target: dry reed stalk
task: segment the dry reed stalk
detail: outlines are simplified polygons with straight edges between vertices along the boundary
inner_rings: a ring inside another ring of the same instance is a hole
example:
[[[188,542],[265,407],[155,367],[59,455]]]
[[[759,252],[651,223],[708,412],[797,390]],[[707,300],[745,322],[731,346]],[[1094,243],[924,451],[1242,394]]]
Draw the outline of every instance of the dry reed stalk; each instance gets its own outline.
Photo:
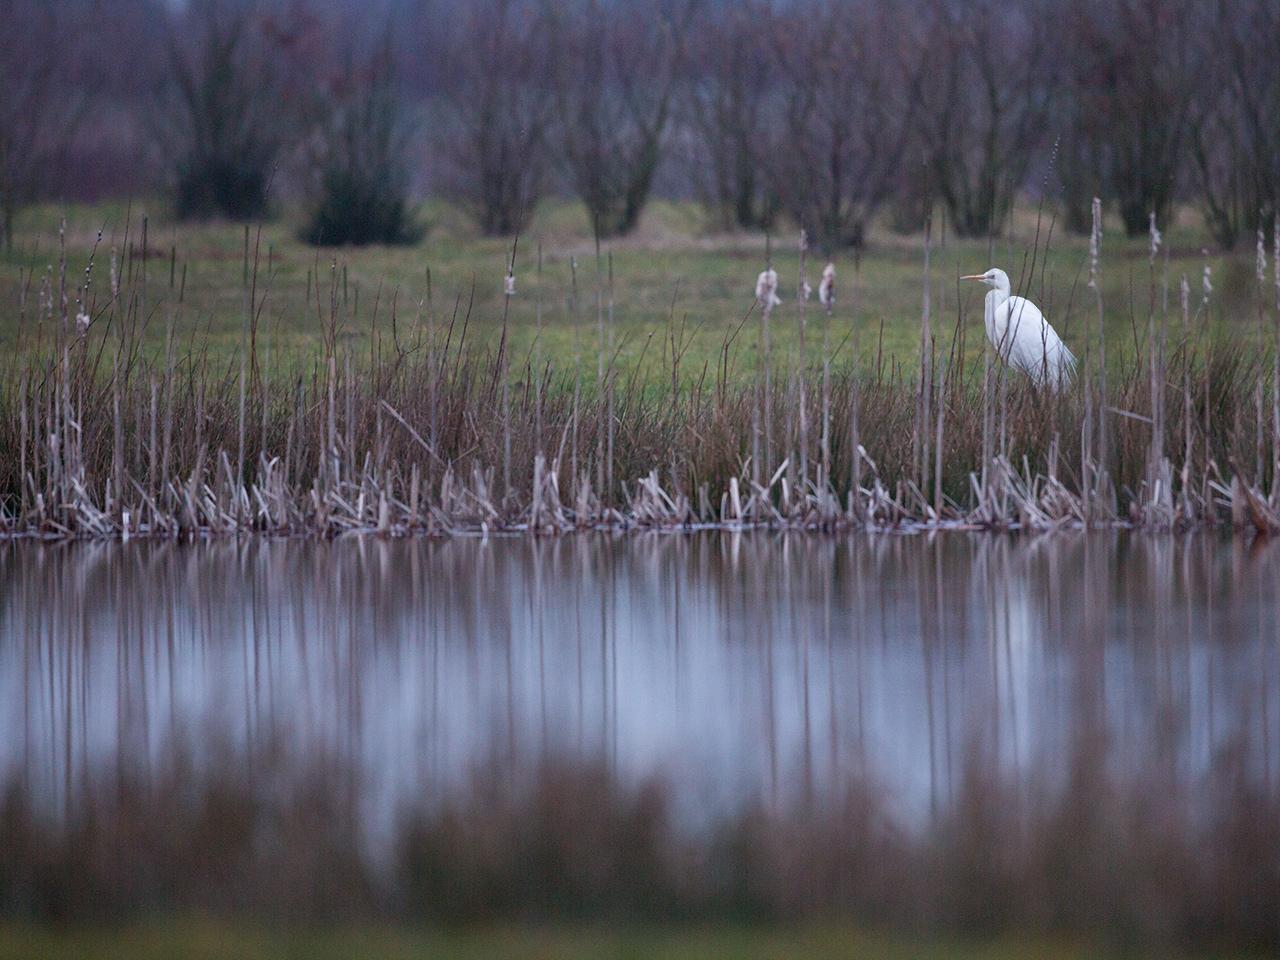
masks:
[[[239,347],[238,410],[238,438],[236,475],[238,482],[243,483],[244,477],[245,441],[245,418],[249,329],[252,306],[250,299],[249,270],[249,249],[250,227],[245,223],[243,232],[242,285],[242,315],[241,338]]]
[[[512,438],[511,433],[509,340],[508,324],[511,299],[515,294],[515,262],[519,237],[517,233],[513,243],[504,289],[502,325],[497,367],[498,375],[501,379],[501,401],[503,444],[503,452],[502,461],[504,500],[509,500],[513,494],[511,471]]]
[[[1211,297],[1213,290],[1210,265],[1206,262],[1203,267],[1202,280],[1202,297],[1200,311],[1204,317],[1199,329],[1204,345],[1203,416],[1202,434],[1205,446],[1205,459],[1201,497],[1207,501],[1211,496],[1209,476],[1209,468],[1212,463],[1211,440],[1212,405],[1210,396],[1214,363],[1214,345],[1211,328]]]
[[[605,391],[606,342],[602,264],[600,240],[598,233],[595,238],[595,295],[597,330],[597,363],[595,391],[597,412],[596,425],[595,486],[597,490],[602,489],[605,483],[605,439],[606,433],[604,419],[607,408],[599,402]]]
[[[1267,260],[1265,246],[1265,231],[1259,226],[1256,237],[1256,297],[1257,347],[1259,351],[1263,350],[1266,339],[1266,276]],[[1255,450],[1254,483],[1260,488],[1264,485],[1265,479],[1264,469],[1265,451],[1264,381],[1260,376],[1255,385],[1254,396],[1255,418]]]
[[[1273,367],[1272,372],[1272,481],[1271,504],[1273,509],[1280,509],[1280,212],[1276,212],[1273,222],[1272,251],[1273,257],[1273,277],[1275,297],[1274,302],[1272,348]]]
[[[931,324],[930,273],[932,216],[928,215],[925,221],[922,290],[922,307],[918,372],[919,377],[916,421],[913,431],[913,448],[918,466],[916,475],[918,488],[924,489],[929,470],[930,416],[933,381],[933,338]]]
[[[822,285],[826,292],[822,299],[824,307],[822,322],[822,347],[823,355],[822,378],[822,390],[821,459],[821,475],[819,485],[824,491],[829,487],[831,476],[831,406],[830,383],[831,362],[830,327],[835,302],[834,295],[835,271],[831,263],[824,269]]]
[[[805,376],[808,358],[806,338],[807,330],[807,304],[811,291],[806,274],[806,261],[808,246],[807,234],[802,227],[799,235],[798,248],[799,268],[798,272],[797,299],[799,310],[799,347],[800,353],[798,386],[798,403],[797,408],[799,443],[799,470],[800,484],[805,485],[808,481],[808,460],[809,456],[807,410],[805,386]]]
[[[577,275],[577,257],[570,257],[571,277],[571,310],[573,317],[574,339],[574,366],[575,370],[572,414],[571,419],[572,442],[571,463],[571,483],[575,483],[580,474],[579,451],[579,427],[582,393],[582,344]]]
[[[948,365],[944,363],[940,369],[939,383],[937,393],[937,408],[935,416],[936,434],[934,444],[935,461],[934,480],[934,520],[943,520],[944,497],[942,481],[944,457],[944,438],[946,386]]]
[[[859,503],[862,478],[861,411],[861,378],[857,366],[860,359],[860,326],[858,320],[858,295],[860,288],[860,259],[855,259],[853,282],[850,289],[850,320],[852,349],[854,360],[853,371],[850,378],[850,475],[848,494],[851,515],[856,520],[863,519],[856,509]]]
[[[760,355],[763,366],[763,382],[761,388],[761,424],[763,432],[763,464],[758,464],[754,479],[758,487],[761,467],[767,472],[773,464],[772,369],[771,318],[773,308],[781,303],[777,295],[778,278],[772,264],[771,249],[771,238],[766,236],[766,269],[757,282],[757,299],[761,304]],[[766,293],[761,297],[761,283]]]
[[[537,452],[541,455],[543,444],[543,374],[542,351],[543,325],[543,253],[541,241],[537,247],[537,262],[535,304],[535,360],[534,364],[535,406],[536,415],[535,430]]]
[[[1097,444],[1094,469],[1097,480],[1095,502],[1104,502],[1109,499],[1109,469],[1110,449],[1108,419],[1110,411],[1108,396],[1105,326],[1105,318],[1101,288],[1101,251],[1103,232],[1103,218],[1100,198],[1094,197],[1092,203],[1092,224],[1090,240],[1090,272],[1089,287],[1094,293],[1098,330],[1098,363]]]
[[[607,403],[605,412],[607,427],[606,462],[608,466],[607,473],[607,485],[605,489],[611,497],[615,489],[614,466],[615,418],[614,404],[615,400],[614,389],[613,365],[616,354],[614,320],[614,273],[612,251],[608,255],[608,294],[607,313],[608,345],[610,360],[610,369],[607,386]],[[637,364],[637,372],[640,368],[641,364]]]

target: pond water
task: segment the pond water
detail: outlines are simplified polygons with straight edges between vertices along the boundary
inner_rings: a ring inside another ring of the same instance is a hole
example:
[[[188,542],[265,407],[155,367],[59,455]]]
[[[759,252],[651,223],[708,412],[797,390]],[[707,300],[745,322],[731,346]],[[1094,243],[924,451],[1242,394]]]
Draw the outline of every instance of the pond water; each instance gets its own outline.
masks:
[[[659,776],[679,789],[681,818],[691,823],[748,802],[779,805],[836,795],[850,780],[874,781],[906,822],[926,823],[953,803],[972,756],[981,755],[1002,778],[1029,791],[1060,787],[1081,751],[1101,752],[1115,781],[1180,783],[1194,799],[1222,756],[1234,757],[1237,774],[1273,792],[1280,762],[1280,544],[1219,538],[1067,533],[1038,538],[976,534],[819,536],[792,534],[708,532],[426,541],[272,541],[0,546],[0,773],[52,817],[102,787],[101,771],[127,769],[144,780],[179,743],[196,767],[229,757],[248,780],[282,742],[297,755],[338,759],[358,776],[364,820],[375,838],[406,804],[428,803],[487,762],[528,767],[549,756],[600,758],[621,782]]]

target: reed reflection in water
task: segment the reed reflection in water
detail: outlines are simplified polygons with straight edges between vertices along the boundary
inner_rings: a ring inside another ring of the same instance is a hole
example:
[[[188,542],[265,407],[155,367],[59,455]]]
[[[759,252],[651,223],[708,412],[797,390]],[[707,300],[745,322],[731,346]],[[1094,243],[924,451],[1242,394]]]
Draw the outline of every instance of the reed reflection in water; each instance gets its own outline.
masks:
[[[442,816],[492,780],[514,795],[553,769],[577,769],[622,794],[660,783],[681,848],[757,817],[845,815],[851,795],[871,797],[890,834],[933,851],[917,863],[903,854],[902,890],[913,889],[907,864],[937,873],[936,850],[989,842],[983,831],[1014,831],[1005,841],[1027,856],[1049,814],[1060,827],[1064,802],[1139,797],[1153,829],[1174,831],[1192,859],[1207,841],[1202,825],[1276,809],[1280,760],[1280,545],[1198,537],[1059,534],[1038,539],[964,534],[837,536],[716,533],[431,540],[268,541],[0,546],[0,767],[22,811],[54,836],[123,782],[151,797],[218,778],[252,794],[287,760],[295,770],[326,770],[322,780],[374,875],[403,867],[406,816]],[[1246,889],[1276,876],[1274,833],[1260,827],[1231,869],[1258,868]],[[1280,886],[1249,908],[1274,936]],[[970,911],[995,915],[1006,909],[999,897]],[[1102,824],[1121,840],[1132,825]],[[704,890],[681,909],[708,901]]]

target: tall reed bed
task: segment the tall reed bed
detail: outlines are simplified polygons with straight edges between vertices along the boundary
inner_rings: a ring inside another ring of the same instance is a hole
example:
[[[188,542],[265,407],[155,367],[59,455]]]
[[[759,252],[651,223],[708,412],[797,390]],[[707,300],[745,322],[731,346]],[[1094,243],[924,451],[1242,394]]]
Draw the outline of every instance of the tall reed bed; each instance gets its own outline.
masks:
[[[1249,342],[1221,341],[1211,333],[1212,288],[1207,268],[1198,305],[1182,278],[1179,316],[1153,224],[1148,323],[1129,353],[1104,357],[1106,314],[1099,294],[1078,376],[1064,392],[1041,390],[975,345],[968,318],[935,316],[926,239],[919,362],[911,372],[886,359],[875,331],[857,315],[858,281],[822,314],[823,357],[779,374],[768,346],[774,305],[752,308],[720,345],[716,364],[689,370],[685,357],[691,333],[671,319],[662,342],[663,376],[620,366],[613,322],[615,283],[611,258],[597,260],[595,377],[590,376],[576,263],[568,299],[576,346],[572,358],[548,358],[538,336],[526,356],[511,355],[516,250],[512,250],[498,346],[476,343],[470,304],[461,296],[442,306],[429,297],[410,311],[383,293],[362,308],[336,264],[314,266],[308,285],[308,309],[324,338],[318,355],[304,359],[273,356],[261,325],[273,267],[248,229],[244,235],[242,343],[231,361],[216,356],[183,305],[184,275],[174,253],[151,250],[145,226],[113,255],[103,291],[94,258],[82,277],[68,277],[66,266],[26,283],[21,305],[22,342],[0,371],[0,534],[60,537],[176,536],[232,532],[434,534],[476,529],[562,530],[599,525],[777,524],[824,528],[914,523],[996,527],[1131,523],[1164,529],[1227,523],[1268,532],[1280,530],[1280,368],[1280,303],[1271,303],[1264,247],[1259,248],[1256,325],[1242,324]],[[760,324],[758,363],[744,356],[742,330]],[[148,328],[163,323],[162,350],[144,347]],[[1100,267],[1100,229],[1092,243],[1091,285]],[[545,323],[540,271],[535,322]],[[1020,286],[1032,286],[1034,257]]]

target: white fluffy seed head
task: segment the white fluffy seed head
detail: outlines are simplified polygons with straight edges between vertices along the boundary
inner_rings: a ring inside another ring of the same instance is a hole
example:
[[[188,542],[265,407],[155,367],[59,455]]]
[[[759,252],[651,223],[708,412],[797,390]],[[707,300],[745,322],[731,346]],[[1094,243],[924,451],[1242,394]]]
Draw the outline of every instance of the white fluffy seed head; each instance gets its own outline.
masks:
[[[757,301],[768,311],[782,302],[777,295],[777,288],[778,280],[776,271],[770,267],[763,271],[758,275],[755,293]]]
[[[823,270],[819,288],[819,299],[822,305],[830,311],[835,303],[835,270],[834,263],[829,262]]]

